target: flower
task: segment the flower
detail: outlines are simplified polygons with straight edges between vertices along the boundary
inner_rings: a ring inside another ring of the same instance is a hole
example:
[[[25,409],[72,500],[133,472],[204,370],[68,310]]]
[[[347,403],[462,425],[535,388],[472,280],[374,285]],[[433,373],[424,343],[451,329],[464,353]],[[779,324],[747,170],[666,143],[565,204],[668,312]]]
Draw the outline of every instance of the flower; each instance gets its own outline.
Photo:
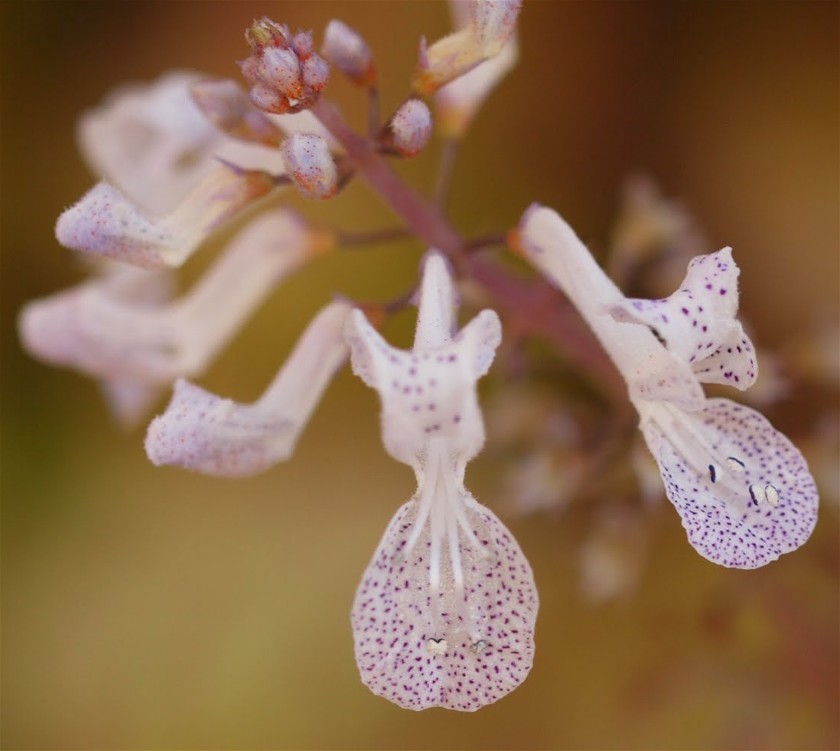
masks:
[[[729,248],[691,260],[684,282],[672,296],[659,300],[628,300],[607,277],[565,221],[551,209],[534,205],[523,216],[518,232],[524,256],[564,292],[578,308],[626,380],[631,400],[640,414],[640,428],[663,477],[667,495],[679,513],[690,542],[703,557],[725,566],[748,569],[762,566],[803,545],[816,524],[818,497],[814,481],[800,452],[758,412],[728,399],[706,399],[700,382],[726,384],[745,390],[756,378],[754,347],[735,318],[738,306],[737,269]]]
[[[78,132],[81,151],[92,171],[116,189],[142,213],[154,217],[169,214],[210,173],[221,169],[216,157],[247,168],[262,168],[271,171],[282,169],[282,157],[254,142],[225,135],[202,112],[201,105],[207,97],[202,97],[198,106],[191,96],[191,90],[205,80],[205,75],[193,72],[175,71],[164,75],[152,83],[127,85],[117,90],[101,105],[84,113],[80,121]],[[282,123],[287,124],[291,118],[283,118]]]
[[[174,465],[211,475],[234,477],[254,475],[290,457],[300,434],[330,380],[346,359],[347,349],[343,336],[349,305],[342,302],[334,302],[325,307],[310,323],[288,360],[263,395],[254,404],[238,404],[210,393],[187,381],[180,380],[176,383],[173,398],[164,414],[155,418],[149,427],[145,445],[150,460],[157,465]]]
[[[501,337],[499,317],[488,309],[455,334],[455,290],[443,256],[433,251],[425,259],[414,348],[409,351],[396,350],[384,341],[358,309],[351,313],[346,331],[354,372],[381,394],[383,442],[389,455],[413,468],[419,485],[416,494],[397,511],[370,562],[356,594],[352,614],[356,659],[364,683],[374,692],[403,707],[418,710],[436,706],[471,712],[504,696],[524,680],[532,664],[538,599],[530,567],[516,541],[498,518],[475,500],[463,485],[466,463],[480,451],[485,437],[476,395],[476,381],[488,371]]]
[[[36,356],[51,363],[73,367],[87,374],[109,380],[125,380],[150,386],[167,386],[180,377],[200,374],[250,314],[284,277],[324,249],[322,240],[289,210],[276,210],[258,217],[236,235],[222,256],[186,296],[163,305],[160,294],[150,301],[148,287],[165,272],[150,272],[128,267],[29,304],[21,312],[19,324],[23,345]]]
[[[150,269],[182,265],[208,236],[283,183],[284,157],[276,146],[282,134],[303,130],[324,137],[324,130],[309,112],[268,116],[253,107],[240,87],[232,81],[209,81],[194,73],[172,73],[145,87],[131,87],[118,93],[101,107],[83,116],[79,138],[88,160],[104,178],[59,217],[55,232],[60,243],[68,248]],[[324,139],[334,149],[332,138]]]
[[[443,86],[435,92],[434,98],[437,120],[444,134],[451,138],[459,138],[463,136],[483,103],[496,86],[516,64],[518,59],[518,45],[515,32],[508,39],[498,54],[480,63],[472,69]],[[450,0],[451,15],[456,26],[461,29],[468,27],[470,23],[470,6],[466,0]]]
[[[422,38],[417,64],[412,82],[414,91],[423,96],[433,94],[442,87],[471,70],[481,63],[500,54],[515,32],[518,17],[523,0],[469,0],[466,6],[466,12],[459,8],[452,9],[461,29],[429,45]],[[495,73],[499,77],[504,74],[503,70]]]

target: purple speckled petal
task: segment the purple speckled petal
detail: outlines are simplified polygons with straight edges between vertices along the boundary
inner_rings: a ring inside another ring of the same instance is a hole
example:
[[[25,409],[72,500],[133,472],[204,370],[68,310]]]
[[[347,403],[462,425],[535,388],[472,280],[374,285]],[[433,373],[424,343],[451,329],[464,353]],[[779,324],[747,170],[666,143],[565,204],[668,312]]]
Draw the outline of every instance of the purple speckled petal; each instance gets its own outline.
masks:
[[[809,537],[816,523],[818,496],[814,481],[800,452],[760,414],[749,408],[726,399],[709,399],[702,411],[690,412],[659,407],[654,417],[642,418],[642,431],[662,473],[667,495],[680,514],[690,542],[703,557],[724,566],[748,569],[760,567],[801,546]]]
[[[347,359],[347,349],[343,337],[344,326],[350,309],[345,302],[333,302],[320,311],[308,326],[286,362],[264,394],[255,403],[243,404],[214,395],[185,380],[177,381],[172,399],[165,412],[153,420],[148,429],[145,445],[150,460],[157,465],[175,465],[210,475],[225,476],[245,476],[257,474],[290,457],[301,433],[334,375]]]
[[[728,337],[737,311],[738,299],[737,279],[740,271],[731,256],[731,249],[725,248],[717,253],[696,257],[690,261],[685,279],[679,289],[668,298],[657,300],[629,299],[610,310],[617,321],[641,323],[651,327],[671,352],[692,365],[714,352]]]
[[[395,459],[413,466],[429,440],[436,437],[448,437],[465,462],[476,455],[484,443],[484,432],[476,397],[475,382],[488,368],[501,337],[499,318],[493,311],[483,311],[447,344],[433,349],[405,351],[391,347],[370,324],[360,310],[354,310],[349,317],[346,333],[354,372],[368,384],[381,392],[383,440],[388,451]]]
[[[727,339],[711,354],[693,365],[692,369],[700,381],[706,383],[715,383],[733,386],[741,390],[745,390],[754,384],[758,373],[756,354],[752,343],[737,321],[730,329]]]
[[[405,708],[419,710],[437,706],[469,712],[496,701],[521,684],[530,670],[534,654],[534,630],[538,607],[538,598],[530,566],[512,535],[493,513],[464,492],[459,501],[479,548],[459,530],[460,566],[464,576],[463,595],[467,608],[459,602],[450,560],[445,555],[441,562],[438,604],[430,586],[431,535],[428,521],[408,553],[404,553],[422,505],[418,497],[398,509],[367,569],[356,594],[352,614],[356,659],[364,683],[375,693]]]

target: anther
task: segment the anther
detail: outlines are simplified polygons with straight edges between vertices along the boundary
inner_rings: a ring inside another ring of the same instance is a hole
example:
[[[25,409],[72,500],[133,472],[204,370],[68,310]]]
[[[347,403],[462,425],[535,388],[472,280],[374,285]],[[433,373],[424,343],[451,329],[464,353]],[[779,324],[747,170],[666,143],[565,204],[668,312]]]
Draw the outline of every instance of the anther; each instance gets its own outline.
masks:
[[[730,456],[726,458],[726,462],[727,468],[733,472],[740,473],[744,471],[745,467],[744,463],[740,460],[734,456]]]
[[[446,639],[437,639],[431,638],[427,640],[427,651],[432,654],[442,655],[445,654],[448,648],[448,643]]]
[[[765,491],[760,485],[756,484],[751,484],[749,487],[749,491],[752,499],[757,506],[761,502],[767,500],[766,496]]]
[[[712,483],[716,482],[718,472],[718,468],[713,464],[709,464],[708,467],[710,478]]]
[[[767,503],[771,506],[776,506],[779,504],[780,498],[778,490],[771,484],[767,484],[764,489],[764,492]]]
[[[486,641],[482,639],[480,639],[471,644],[470,651],[476,654],[480,654],[486,649],[488,645]]]

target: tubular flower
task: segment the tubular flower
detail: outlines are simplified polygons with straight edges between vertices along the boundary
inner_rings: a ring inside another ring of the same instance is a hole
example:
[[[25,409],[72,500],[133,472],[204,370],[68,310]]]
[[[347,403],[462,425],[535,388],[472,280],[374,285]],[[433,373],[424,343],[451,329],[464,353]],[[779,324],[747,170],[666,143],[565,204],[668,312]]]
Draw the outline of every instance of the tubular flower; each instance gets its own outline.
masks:
[[[498,54],[480,63],[474,68],[440,88],[434,95],[434,102],[438,124],[445,135],[452,138],[459,138],[464,135],[485,100],[499,83],[516,64],[518,59],[518,45],[515,31],[506,41]],[[467,28],[471,24],[469,3],[465,0],[450,0],[450,8],[454,23],[459,28]]]
[[[347,349],[343,336],[345,322],[350,308],[345,302],[334,302],[323,309],[307,328],[289,359],[262,396],[253,404],[238,404],[214,395],[184,380],[176,382],[174,395],[165,413],[151,422],[146,439],[146,452],[153,463],[179,466],[206,474],[233,477],[257,474],[290,457],[299,436],[330,380],[346,359]]]
[[[28,350],[47,362],[73,367],[88,374],[107,379],[125,379],[164,386],[181,377],[200,373],[252,312],[284,277],[322,249],[318,241],[292,212],[279,210],[256,219],[236,236],[224,254],[186,296],[161,306],[137,300],[136,288],[151,272],[124,268],[116,283],[111,276],[92,279],[74,288],[28,304],[20,315],[21,338]]]
[[[758,568],[803,545],[816,524],[818,498],[814,481],[800,452],[761,415],[745,406],[726,399],[706,399],[701,383],[726,384],[746,389],[756,380],[755,349],[735,317],[738,308],[737,269],[729,248],[691,260],[683,285],[671,296],[661,300],[633,300],[625,298],[597,264],[569,226],[551,209],[534,205],[522,218],[519,233],[522,254],[575,303],[628,383],[630,397],[639,414],[641,431],[662,475],[668,497],[678,511],[690,542],[703,557],[727,567]]]
[[[485,310],[455,334],[455,290],[443,257],[432,251],[425,260],[414,348],[410,351],[395,350],[382,339],[359,310],[352,311],[346,330],[354,372],[381,395],[383,440],[389,455],[413,468],[419,485],[416,494],[396,512],[360,583],[352,611],[356,657],[363,681],[372,691],[405,708],[417,710],[437,706],[471,712],[502,697],[523,681],[532,665],[538,598],[529,564],[509,531],[491,511],[478,503],[463,485],[466,463],[481,450],[485,434],[476,395],[476,381],[488,371],[501,337],[500,324],[495,312]]]
[[[522,0],[468,0],[465,13],[459,8],[453,8],[454,14],[459,16],[460,29],[428,46],[424,38],[421,42],[418,60],[412,83],[415,92],[423,96],[431,95],[447,84],[468,72],[481,63],[499,55],[514,34]]]

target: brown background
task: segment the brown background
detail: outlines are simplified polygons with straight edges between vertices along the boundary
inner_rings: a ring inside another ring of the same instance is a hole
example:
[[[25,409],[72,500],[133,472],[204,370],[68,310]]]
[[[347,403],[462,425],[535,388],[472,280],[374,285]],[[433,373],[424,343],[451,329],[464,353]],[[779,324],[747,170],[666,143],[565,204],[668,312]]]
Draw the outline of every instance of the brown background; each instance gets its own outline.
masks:
[[[385,106],[401,100],[421,33],[433,40],[449,28],[445,4],[428,2],[3,2],[2,11],[2,85],[3,665],[2,742],[6,748],[838,748],[838,509],[829,503],[807,548],[757,572],[729,572],[702,561],[686,544],[675,513],[666,507],[657,517],[645,576],[633,598],[596,608],[578,595],[575,530],[537,516],[510,522],[534,568],[542,599],[536,666],[527,682],[509,698],[470,717],[435,710],[415,716],[374,697],[357,681],[348,614],[355,585],[393,510],[414,491],[410,472],[387,458],[379,445],[376,397],[345,370],[322,403],[293,461],[255,479],[223,482],[150,466],[141,449],[142,430],[125,436],[112,426],[92,382],[29,360],[17,345],[13,319],[22,302],[77,281],[80,268],[51,234],[56,215],[93,183],[73,144],[75,118],[122,81],[151,79],[173,67],[236,77],[234,61],[246,55],[242,32],[252,18],[263,14],[319,33],[332,16],[353,24],[369,39],[380,61]],[[732,245],[742,269],[742,307],[763,346],[783,346],[838,316],[838,4],[827,2],[536,2],[526,3],[521,25],[522,62],[484,109],[461,156],[452,201],[454,220],[467,231],[503,230],[534,199],[558,208],[596,248],[606,243],[624,177],[642,169],[692,209],[714,246]],[[412,277],[419,252],[387,248],[330,259],[302,272],[266,305],[200,383],[236,399],[253,400],[272,375],[303,325],[333,290],[374,297],[398,293]],[[387,213],[361,184],[328,205],[295,204],[348,228],[388,224]],[[796,394],[797,409],[773,413],[780,427],[796,432],[801,413],[837,414],[836,396],[815,392]],[[328,89],[358,124],[364,120],[358,94],[336,76]],[[420,185],[432,185],[435,159],[432,152],[405,170]],[[479,498],[494,496],[480,457],[467,477]],[[185,271],[193,279],[205,263],[201,258]]]

